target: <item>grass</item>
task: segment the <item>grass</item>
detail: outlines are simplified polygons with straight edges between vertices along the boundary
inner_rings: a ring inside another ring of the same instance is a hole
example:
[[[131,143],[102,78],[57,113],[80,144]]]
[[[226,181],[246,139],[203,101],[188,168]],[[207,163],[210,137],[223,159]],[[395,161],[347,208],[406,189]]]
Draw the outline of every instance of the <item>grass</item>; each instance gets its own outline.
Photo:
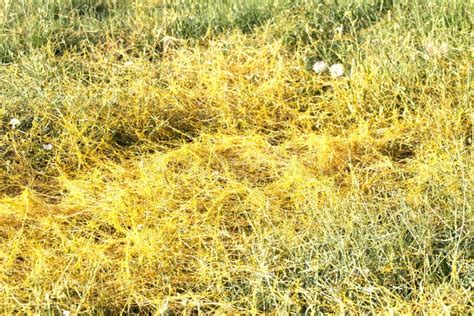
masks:
[[[472,116],[472,2],[431,0],[250,1],[104,1],[2,0],[0,20],[0,313],[57,313],[67,310],[75,314],[287,314],[468,314],[473,309]],[[347,74],[340,79],[311,72],[312,63],[320,59],[344,64]],[[14,117],[22,122],[14,129],[9,122]]]

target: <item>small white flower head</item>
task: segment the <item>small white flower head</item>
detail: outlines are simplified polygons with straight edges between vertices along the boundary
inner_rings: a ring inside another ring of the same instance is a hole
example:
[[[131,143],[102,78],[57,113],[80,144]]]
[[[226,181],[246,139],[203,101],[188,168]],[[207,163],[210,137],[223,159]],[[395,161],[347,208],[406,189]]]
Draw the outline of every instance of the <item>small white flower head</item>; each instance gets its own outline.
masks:
[[[449,52],[449,44],[445,42],[443,42],[439,47],[438,52],[439,50],[439,53],[443,56],[447,56]]]
[[[335,28],[335,32],[338,36],[342,36],[343,31],[344,29],[343,25],[341,25]]]
[[[12,128],[13,129],[14,129],[19,125],[21,124],[21,121],[15,118],[12,118],[9,123],[10,126],[11,124]]]
[[[439,45],[433,42],[428,42],[425,46],[426,54],[427,52],[428,57],[444,57],[448,56],[450,48],[448,43],[444,42],[440,44]]]
[[[369,287],[365,287],[363,288],[364,292],[369,293],[367,294],[371,294],[374,293],[377,289],[373,286],[367,286]]]
[[[437,51],[437,47],[436,47],[435,43],[431,42],[429,42],[425,45],[425,49],[428,55],[431,56],[432,56],[436,55]]]
[[[139,231],[143,230],[144,226],[143,224],[138,224],[137,227],[138,232]]]
[[[42,146],[44,150],[48,150],[48,151],[53,149],[53,145],[51,144],[43,144]]]
[[[132,61],[128,61],[124,63],[124,65],[125,67],[129,67],[133,66],[134,63]]]
[[[323,61],[319,61],[315,63],[312,68],[317,74],[322,74],[328,71],[329,68],[327,63]]]
[[[71,312],[67,310],[63,310],[62,315],[63,316],[70,316],[71,314]]]
[[[338,63],[339,64],[333,64],[329,69],[329,70],[331,77],[335,78],[342,77],[344,74],[344,67],[343,65]]]

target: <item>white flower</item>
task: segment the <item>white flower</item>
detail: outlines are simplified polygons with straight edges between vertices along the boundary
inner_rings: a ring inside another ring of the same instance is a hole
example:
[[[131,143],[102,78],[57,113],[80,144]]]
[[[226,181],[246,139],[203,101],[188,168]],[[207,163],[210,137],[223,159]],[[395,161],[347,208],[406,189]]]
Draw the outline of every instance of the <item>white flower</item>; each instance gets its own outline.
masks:
[[[53,145],[51,144],[44,144],[42,145],[43,149],[47,150],[51,150],[53,149]]]
[[[133,65],[134,63],[132,61],[128,61],[124,63],[125,68],[126,67],[129,67]]]
[[[21,121],[15,118],[12,118],[9,123],[9,125],[12,125],[12,129],[14,129],[19,125],[21,124]]]
[[[344,28],[343,25],[341,25],[335,28],[335,33],[339,36],[341,36],[343,32]]]
[[[333,64],[329,69],[329,70],[331,77],[337,78],[338,77],[342,77],[344,74],[344,66],[341,64]]]
[[[321,74],[327,72],[328,68],[328,66],[326,62],[322,61],[319,61],[315,63],[312,68],[317,74]]]
[[[365,292],[369,294],[370,294],[374,293],[377,289],[373,286],[367,286],[369,287],[364,287],[363,290]]]
[[[448,55],[450,48],[448,43],[444,42],[439,45],[436,44],[432,42],[428,42],[425,46],[426,54],[427,52],[428,56],[434,57],[438,57],[442,56],[445,57]]]
[[[139,231],[143,230],[144,226],[143,224],[138,224],[137,227],[138,232]]]
[[[432,56],[436,54],[437,53],[437,49],[435,44],[432,42],[428,42],[425,47],[425,49],[428,54],[428,55]]]
[[[70,311],[66,310],[65,309],[62,313],[62,316],[70,316],[71,315]]]
[[[439,47],[438,52],[439,50],[439,53],[443,56],[447,56],[449,52],[449,44],[445,42],[443,42]]]

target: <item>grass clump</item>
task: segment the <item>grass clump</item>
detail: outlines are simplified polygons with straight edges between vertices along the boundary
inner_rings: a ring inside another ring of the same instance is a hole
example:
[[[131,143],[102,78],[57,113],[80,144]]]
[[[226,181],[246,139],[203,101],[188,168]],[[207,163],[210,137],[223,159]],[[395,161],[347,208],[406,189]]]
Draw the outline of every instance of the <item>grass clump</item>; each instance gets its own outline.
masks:
[[[471,4],[461,1],[446,2],[435,0],[399,1],[346,0],[321,3],[302,1],[184,1],[41,1],[26,2],[24,7],[12,2],[3,3],[1,18],[0,127],[0,312],[11,313],[179,314],[292,313],[309,314],[466,314],[472,310],[472,91]],[[339,78],[311,72],[312,62],[342,63],[347,72]]]

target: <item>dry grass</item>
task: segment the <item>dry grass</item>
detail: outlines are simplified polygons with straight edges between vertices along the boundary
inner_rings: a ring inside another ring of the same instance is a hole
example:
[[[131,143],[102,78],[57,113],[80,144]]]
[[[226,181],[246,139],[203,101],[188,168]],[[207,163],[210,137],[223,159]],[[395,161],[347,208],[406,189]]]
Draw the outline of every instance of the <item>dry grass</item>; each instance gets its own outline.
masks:
[[[150,6],[135,3],[126,15],[116,2],[103,1],[105,10],[92,18],[72,5],[80,30],[67,24],[57,26],[64,38],[82,38],[89,27],[103,28],[105,37],[62,46],[43,33],[25,42],[11,41],[1,50],[0,91],[0,313],[59,313],[63,310],[87,314],[235,314],[288,313],[317,314],[466,314],[472,311],[473,288],[472,139],[472,49],[469,45],[470,6],[462,2],[419,0],[411,4],[404,0],[378,12],[378,1],[353,1],[347,15],[327,18],[344,24],[344,34],[313,35],[309,21],[299,34],[303,19],[312,16],[307,6],[255,7],[255,15],[243,15],[248,20],[223,20],[211,9],[212,20],[197,9],[195,20],[207,27],[207,34],[186,33],[186,8],[162,3],[152,10],[169,10],[173,21],[153,22]],[[342,62],[348,71],[342,79],[316,75],[307,68],[314,58],[327,58],[329,63]],[[20,25],[5,19],[1,38],[11,38]],[[30,11],[31,23],[44,23],[43,16],[57,2],[40,12]],[[425,48],[432,42],[438,47],[445,41],[450,49],[446,54]],[[144,40],[159,29],[162,33],[153,41]],[[13,129],[8,122],[17,117],[22,123]],[[356,20],[357,14],[371,18]],[[52,151],[42,148],[52,143]]]

